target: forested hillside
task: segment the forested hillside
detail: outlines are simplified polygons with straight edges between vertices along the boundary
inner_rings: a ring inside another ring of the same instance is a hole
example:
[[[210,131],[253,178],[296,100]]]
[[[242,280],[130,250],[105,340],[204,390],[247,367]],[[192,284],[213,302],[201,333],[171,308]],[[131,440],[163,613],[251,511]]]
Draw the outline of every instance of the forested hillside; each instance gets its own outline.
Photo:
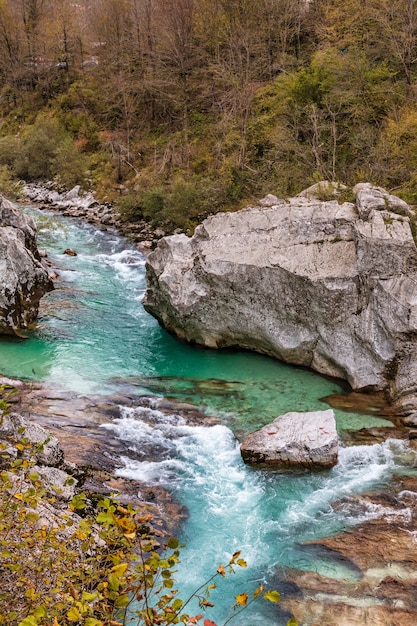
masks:
[[[80,0],[0,0],[0,186],[10,192],[14,179],[34,180],[55,178],[65,188],[78,184],[95,190],[100,200],[114,201],[126,217],[144,218],[156,224],[168,221],[172,227],[191,228],[210,211],[241,206],[242,202],[269,192],[287,197],[319,179],[331,179],[351,184],[364,179],[395,191],[411,202],[416,201],[417,127],[417,5],[412,0]]]

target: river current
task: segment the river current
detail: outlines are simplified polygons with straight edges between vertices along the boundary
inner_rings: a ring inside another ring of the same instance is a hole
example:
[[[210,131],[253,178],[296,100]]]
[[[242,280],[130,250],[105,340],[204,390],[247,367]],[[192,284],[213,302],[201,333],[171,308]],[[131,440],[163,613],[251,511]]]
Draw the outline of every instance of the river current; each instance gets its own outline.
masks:
[[[115,232],[99,230],[94,226],[32,208],[39,229],[38,245],[46,250],[59,275],[55,291],[43,297],[38,325],[27,339],[2,339],[0,343],[0,373],[14,377],[49,381],[80,393],[109,394],[128,387],[139,395],[167,396],[196,405],[205,412],[222,418],[217,426],[188,426],[177,414],[165,415],[152,408],[123,409],[120,418],[108,425],[120,438],[137,443],[153,441],[163,452],[160,462],[125,460],[120,475],[166,486],[190,513],[179,538],[185,545],[177,577],[183,599],[240,549],[249,566],[227,579],[212,599],[216,606],[207,616],[221,624],[225,619],[235,594],[257,588],[260,582],[279,589],[282,572],[286,567],[318,571],[332,578],[354,578],[359,573],[326,555],[307,550],[304,543],[348,528],[379,513],[376,507],[352,517],[352,511],[333,505],[339,498],[385,486],[394,473],[406,471],[410,459],[404,443],[394,440],[367,446],[342,447],[338,466],[327,472],[288,475],[253,470],[242,463],[239,451],[240,438],[285,412],[327,409],[321,398],[342,391],[338,384],[306,370],[288,366],[264,356],[236,350],[215,351],[185,345],[166,333],[140,304],[145,288],[145,256]],[[258,602],[233,624],[279,626],[287,621],[276,605]],[[380,418],[335,410],[339,430],[391,424]],[[69,246],[77,251],[77,257],[62,254]]]

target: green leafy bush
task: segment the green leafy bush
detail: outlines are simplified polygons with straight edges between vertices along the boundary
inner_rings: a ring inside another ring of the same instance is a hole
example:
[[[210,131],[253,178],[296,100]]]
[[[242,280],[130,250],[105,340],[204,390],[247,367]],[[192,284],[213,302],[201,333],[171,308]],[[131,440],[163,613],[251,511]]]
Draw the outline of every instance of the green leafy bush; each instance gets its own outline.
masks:
[[[117,208],[122,219],[128,221],[143,219],[157,226],[162,224],[170,229],[180,228],[184,230],[191,230],[210,214],[216,213],[220,210],[224,210],[229,200],[227,187],[222,181],[199,177],[195,177],[188,181],[179,178],[173,182],[164,186],[156,185],[140,191],[132,192],[121,197],[117,202]]]
[[[12,199],[17,199],[21,196],[22,184],[14,177],[13,173],[10,168],[6,165],[0,165],[0,193],[1,193]]]
[[[141,205],[144,219],[153,223],[157,224],[164,216],[167,200],[167,191],[162,187],[156,186],[144,192],[141,199]]]
[[[135,221],[143,219],[143,211],[141,203],[141,196],[137,193],[133,192],[120,197],[116,203],[116,208],[119,214],[120,218],[124,221]]]
[[[55,117],[48,115],[39,115],[33,125],[28,126],[19,138],[4,137],[0,139],[0,165],[7,166],[11,177],[22,179],[27,181],[51,179],[55,178],[63,187],[70,188],[77,184],[83,184],[88,166],[88,160],[86,155],[82,153],[70,135],[62,127]]]
[[[27,128],[20,141],[19,148],[13,166],[17,176],[25,180],[49,179],[53,177],[52,167],[52,163],[55,157],[57,146],[62,139],[62,133],[57,122],[53,117],[46,115],[38,116],[34,125]]]
[[[19,141],[17,137],[13,136],[7,136],[3,137],[0,137],[0,165],[6,165],[12,167],[14,163],[19,146]]]
[[[55,147],[54,155],[51,164],[51,172],[57,182],[65,188],[70,189],[78,184],[83,185],[85,177],[85,173],[88,168],[88,160],[85,154],[81,153],[72,139],[68,135]]]

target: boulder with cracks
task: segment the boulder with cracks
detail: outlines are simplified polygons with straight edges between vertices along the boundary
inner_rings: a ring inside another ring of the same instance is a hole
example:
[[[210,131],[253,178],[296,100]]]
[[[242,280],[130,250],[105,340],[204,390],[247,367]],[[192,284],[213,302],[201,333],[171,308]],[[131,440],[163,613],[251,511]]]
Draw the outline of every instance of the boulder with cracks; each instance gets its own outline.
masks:
[[[162,239],[154,252],[149,255],[147,266],[147,289],[143,305],[169,331],[187,341],[215,348],[235,346],[267,354],[286,362],[309,367],[318,372],[347,380],[354,390],[381,390],[404,412],[417,406],[417,251],[412,232],[412,211],[405,202],[382,189],[363,182],[354,188],[355,202],[342,202],[338,199],[319,200],[313,192],[283,201],[271,195],[255,206],[233,213],[222,213],[207,218],[190,237],[180,234]]]
[[[0,334],[13,335],[18,335],[35,321],[38,311],[39,301],[44,294],[53,289],[53,284],[46,266],[42,260],[37,247],[36,238],[36,229],[34,221],[20,211],[4,197],[0,196]]]

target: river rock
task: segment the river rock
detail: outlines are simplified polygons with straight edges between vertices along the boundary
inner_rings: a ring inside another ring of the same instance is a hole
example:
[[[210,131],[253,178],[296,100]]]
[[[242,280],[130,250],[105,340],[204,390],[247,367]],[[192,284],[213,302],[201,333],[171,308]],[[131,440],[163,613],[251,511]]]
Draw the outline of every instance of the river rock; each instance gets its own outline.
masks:
[[[196,230],[192,237],[181,234],[163,238],[147,259],[147,290],[143,302],[146,309],[170,332],[187,341],[215,348],[235,346],[271,355],[286,362],[309,367],[323,374],[346,379],[355,390],[382,390],[404,410],[417,405],[417,251],[410,225],[411,209],[401,200],[377,187],[366,183],[355,186],[356,202],[323,201],[312,196],[278,200],[269,195],[267,201],[234,213],[222,213],[207,218]]]
[[[57,467],[61,465],[64,459],[64,455],[57,438],[51,435],[41,426],[35,422],[27,419],[16,413],[4,413],[0,415],[0,439],[18,442],[24,438],[28,443],[33,445],[35,448],[30,450],[30,455],[38,464],[53,467]]]
[[[277,469],[327,468],[336,465],[338,456],[338,440],[334,411],[330,409],[325,411],[305,412],[306,413],[290,412],[277,418],[271,423],[248,436],[241,445],[241,452],[243,460],[247,463],[264,468]]]
[[[415,412],[410,415],[405,416],[402,418],[402,422],[404,426],[411,427],[417,427],[417,412]]]
[[[35,320],[38,312],[39,300],[45,293],[53,289],[53,284],[47,268],[42,261],[36,243],[36,229],[34,221],[16,208],[11,202],[0,196],[0,334],[18,334]]]
[[[77,256],[77,252],[73,249],[71,248],[66,248],[63,253],[63,254],[74,257]]]

